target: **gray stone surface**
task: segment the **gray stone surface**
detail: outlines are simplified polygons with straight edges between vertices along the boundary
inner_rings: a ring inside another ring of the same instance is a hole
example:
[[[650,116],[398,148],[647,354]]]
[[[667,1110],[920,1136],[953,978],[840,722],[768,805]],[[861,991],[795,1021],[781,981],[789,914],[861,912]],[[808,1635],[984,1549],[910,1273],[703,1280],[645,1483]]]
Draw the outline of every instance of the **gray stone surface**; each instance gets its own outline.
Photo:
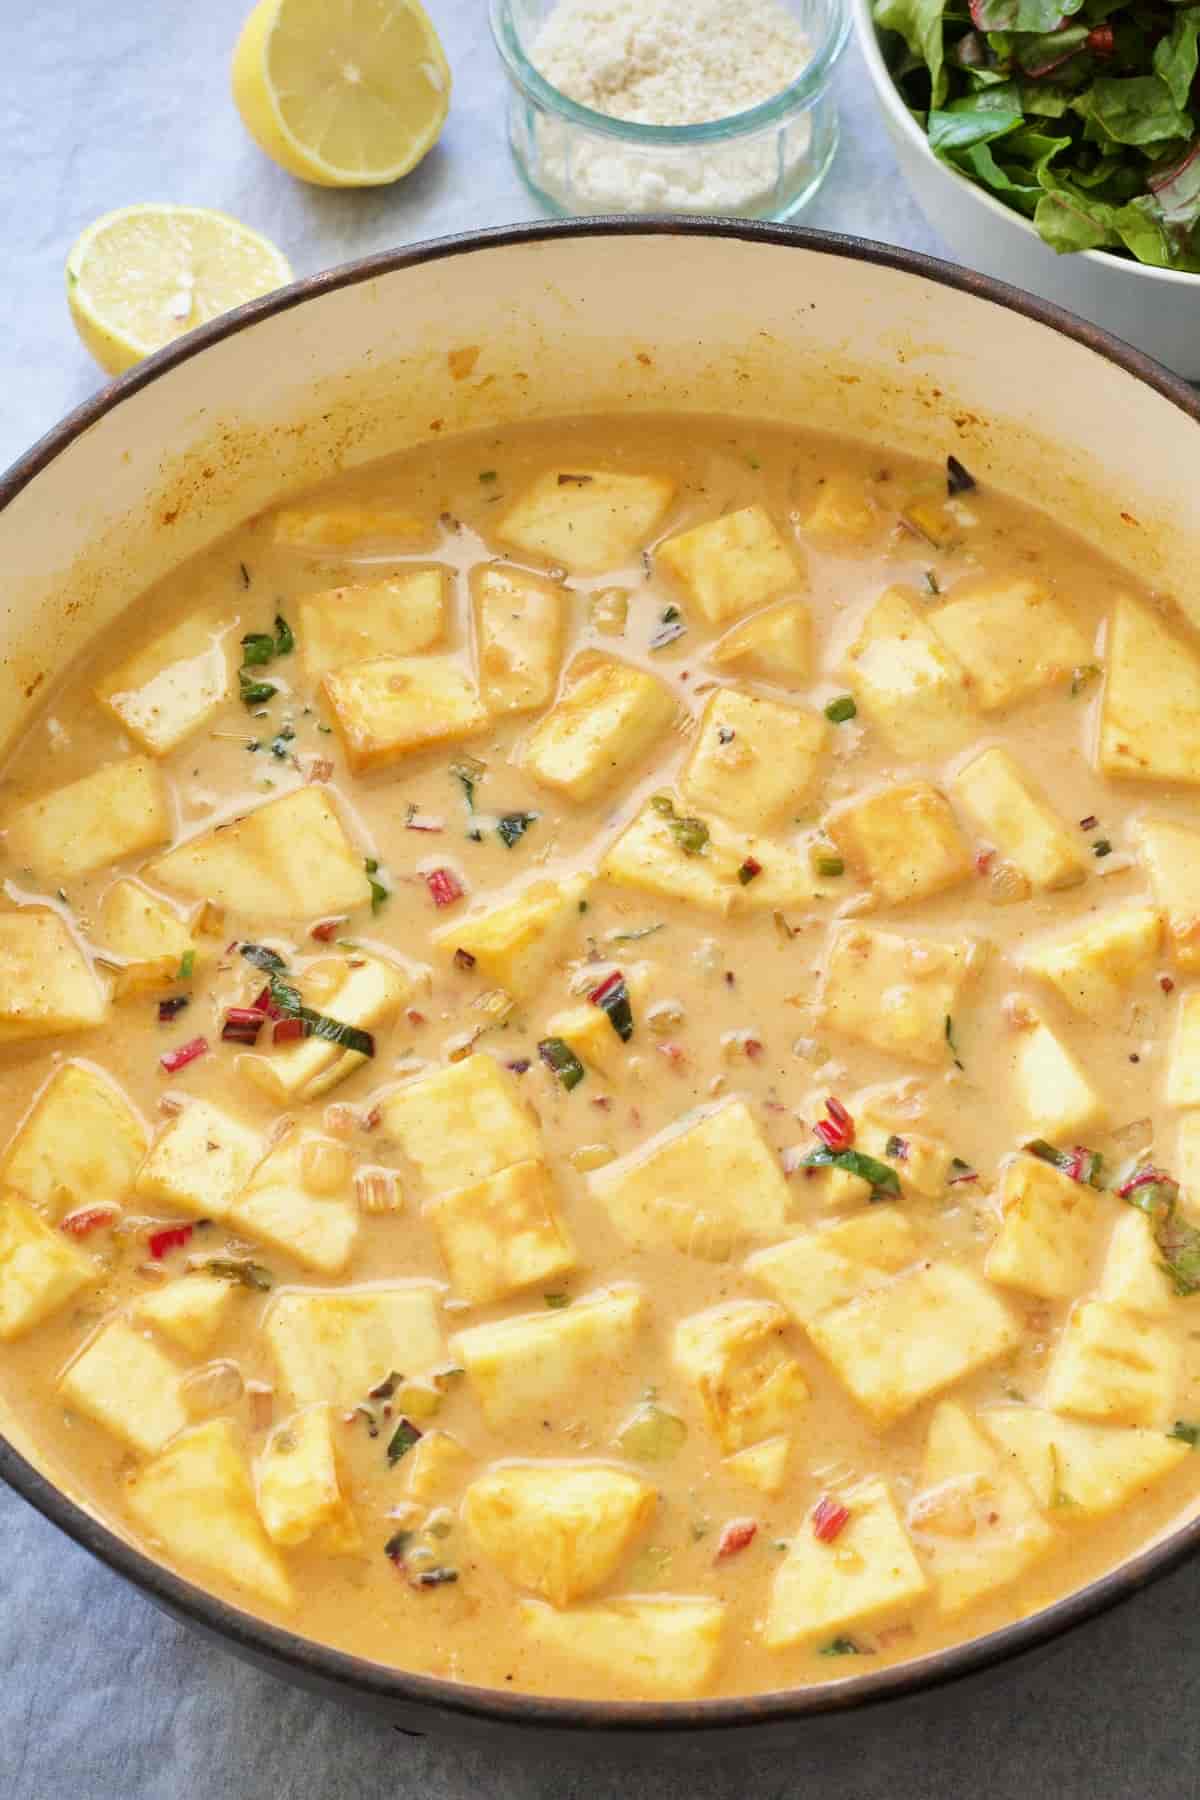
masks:
[[[782,1800],[811,1790],[821,1800],[1042,1800],[1191,1800],[1200,1793],[1200,1570],[1193,1566],[1073,1638],[1049,1660],[1005,1674],[983,1689],[954,1689],[917,1709],[813,1728],[799,1748],[723,1752],[710,1742],[700,1760],[617,1762],[593,1745],[582,1755],[524,1740],[484,1749],[447,1740],[417,1740],[273,1682],[165,1618],[8,1493],[0,1493],[0,1800],[573,1800]],[[508,160],[502,125],[502,87],[480,0],[430,0],[455,70],[455,106],[441,146],[395,192],[334,194],[301,187],[265,163],[241,130],[228,98],[227,60],[247,0],[0,1],[0,63],[6,88],[0,115],[0,248],[3,252],[4,381],[0,390],[0,465],[95,389],[98,376],[74,338],[62,298],[62,262],[77,232],[105,208],[155,197],[223,207],[274,236],[303,274],[388,245],[528,216],[531,204]],[[940,249],[902,187],[852,52],[840,73],[844,146],[807,222],[934,250]]]

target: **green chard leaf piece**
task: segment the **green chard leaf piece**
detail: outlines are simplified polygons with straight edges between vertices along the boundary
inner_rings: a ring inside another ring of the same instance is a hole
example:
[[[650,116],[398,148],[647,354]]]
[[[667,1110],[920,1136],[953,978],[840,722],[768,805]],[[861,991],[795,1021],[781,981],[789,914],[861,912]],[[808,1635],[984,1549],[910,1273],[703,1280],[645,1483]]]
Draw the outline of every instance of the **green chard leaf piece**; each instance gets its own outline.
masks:
[[[271,634],[257,632],[244,635],[241,640],[244,667],[252,667],[266,665],[272,660],[275,654],[275,640]]]
[[[818,1655],[825,1656],[866,1655],[873,1654],[869,1648],[861,1645],[854,1640],[846,1636],[839,1635],[818,1649]]]
[[[562,1038],[552,1037],[539,1041],[538,1046],[539,1056],[555,1074],[565,1089],[572,1090],[585,1078],[585,1071],[582,1063]]]
[[[390,896],[391,891],[378,878],[379,864],[377,859],[369,858],[364,860],[364,871],[367,876],[370,893],[372,914],[377,914]]]
[[[225,1280],[258,1291],[270,1291],[274,1284],[274,1277],[271,1271],[263,1265],[251,1260],[236,1258],[212,1258],[203,1265],[208,1273]]]
[[[270,981],[270,998],[283,1017],[300,1020],[306,1029],[304,1035],[316,1037],[367,1058],[373,1058],[375,1051],[374,1039],[371,1033],[354,1026],[348,1025],[303,1004],[300,991],[272,974]]]
[[[942,0],[875,0],[874,16],[877,27],[897,34],[903,39],[912,55],[920,60],[929,71],[933,106],[939,106],[946,94],[946,78],[943,66],[944,61]]]
[[[835,698],[824,707],[825,718],[835,724],[845,723],[855,718],[857,714],[857,706],[853,696],[846,694]]]
[[[690,856],[702,854],[708,845],[710,834],[708,825],[702,820],[693,816],[681,816],[676,812],[673,801],[668,795],[660,794],[652,797],[651,806],[665,819],[676,842],[684,853]]]
[[[1200,1444],[1200,1422],[1177,1419],[1172,1430],[1167,1434],[1170,1438],[1182,1441],[1194,1449]]]
[[[240,699],[248,706],[262,705],[269,701],[279,691],[274,684],[256,679],[245,668],[241,668],[239,672]]]
[[[387,1447],[387,1458],[389,1465],[393,1466],[403,1458],[423,1436],[421,1430],[407,1418],[400,1418]]]
[[[855,1149],[834,1150],[822,1145],[808,1153],[801,1161],[800,1167],[834,1167],[856,1176],[869,1184],[872,1190],[871,1199],[900,1198],[901,1192],[899,1177],[895,1169],[888,1164]]]
[[[532,825],[536,822],[540,815],[529,812],[512,812],[500,816],[497,825],[497,832],[505,846],[511,849],[521,840]]]
[[[274,622],[274,653],[277,657],[291,653],[295,646],[295,639],[293,631],[282,615],[277,613]]]
[[[944,1032],[945,1041],[950,1051],[955,1067],[961,1070],[965,1067],[960,1059],[955,1038],[953,1020],[950,1015],[945,1015]]]
[[[1200,1231],[1181,1216],[1179,1209],[1179,1185],[1164,1171],[1148,1164],[1140,1168],[1116,1189],[1118,1196],[1145,1213],[1150,1219],[1156,1244],[1162,1256],[1162,1266],[1178,1295],[1185,1297],[1200,1293]]]
[[[181,981],[190,981],[193,977],[195,967],[196,953],[194,949],[189,949],[182,954],[177,978]]]

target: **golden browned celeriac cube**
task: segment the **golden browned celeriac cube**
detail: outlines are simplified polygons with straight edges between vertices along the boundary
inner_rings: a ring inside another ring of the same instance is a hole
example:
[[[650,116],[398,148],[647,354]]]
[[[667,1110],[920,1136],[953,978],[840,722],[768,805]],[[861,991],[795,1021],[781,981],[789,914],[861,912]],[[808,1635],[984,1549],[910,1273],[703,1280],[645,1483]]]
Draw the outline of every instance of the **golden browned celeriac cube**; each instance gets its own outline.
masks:
[[[130,1512],[149,1537],[189,1567],[231,1583],[277,1606],[290,1607],[296,1599],[287,1572],[265,1533],[256,1510],[252,1483],[230,1421],[218,1418],[187,1431],[151,1463],[128,1478],[125,1497]]]
[[[523,1098],[515,1078],[482,1051],[388,1092],[381,1101],[384,1130],[397,1139],[406,1158],[418,1171],[431,1195],[470,1186],[516,1163],[536,1159],[541,1155],[541,1136],[535,1116]]]
[[[790,1208],[789,1188],[776,1156],[764,1138],[748,1104],[735,1099],[671,1127],[626,1156],[592,1172],[585,1178],[592,1198],[604,1206],[621,1236],[634,1247],[669,1247],[706,1260],[723,1261],[745,1240],[778,1237],[785,1231]]]
[[[878,536],[884,521],[865,483],[836,473],[821,478],[816,494],[801,522],[801,529],[806,536],[819,540],[824,547],[850,552],[865,546]]]
[[[1149,873],[1159,905],[1164,909],[1171,947],[1179,967],[1189,971],[1200,968],[1200,832],[1177,821],[1163,818],[1143,818],[1135,823],[1134,835]]]
[[[1096,1256],[1101,1215],[1101,1198],[1087,1182],[1074,1180],[1049,1163],[1032,1155],[1018,1154],[1003,1169],[997,1197],[1001,1215],[1000,1229],[990,1248],[984,1266],[988,1280],[1050,1299],[1074,1297],[1087,1285]]]
[[[954,1059],[950,1041],[959,1025],[965,993],[981,959],[983,946],[968,938],[937,940],[905,936],[852,923],[837,927],[830,946],[821,993],[821,1015],[827,1027],[901,1058],[931,1066],[946,1065]]]
[[[790,1436],[778,1435],[763,1440],[722,1459],[722,1466],[733,1479],[744,1482],[773,1498],[782,1491],[786,1481],[792,1443]]]
[[[456,1294],[475,1304],[487,1303],[567,1273],[576,1265],[576,1255],[559,1208],[555,1183],[546,1163],[529,1159],[507,1167],[471,1185],[445,1192],[426,1204],[424,1214],[434,1230]]]
[[[1066,610],[1053,600],[1045,587],[1034,579],[1006,577],[1000,580],[972,580],[968,594],[956,587],[956,595],[928,615],[930,624],[971,678],[973,695],[984,712],[1008,706],[1038,691],[1070,680],[1074,670],[1088,663],[1092,645]]]
[[[328,1275],[340,1273],[349,1262],[358,1233],[358,1216],[354,1198],[353,1165],[342,1142],[296,1126],[289,1129],[255,1170],[247,1184],[236,1195],[227,1213],[228,1223],[238,1231],[286,1252],[306,1267]]]
[[[709,623],[715,625],[803,587],[806,583],[798,551],[781,536],[767,511],[757,504],[728,513],[671,538],[658,547],[655,560],[666,568]]]
[[[189,898],[206,901],[257,917],[308,918],[350,910],[367,903],[372,895],[360,856],[350,844],[333,801],[319,787],[309,785],[292,791],[222,826],[189,839],[149,866],[148,877]]]
[[[846,654],[844,666],[864,718],[883,735],[890,747],[905,759],[945,754],[963,748],[975,730],[966,674],[899,587],[886,590],[868,613],[858,637]]]
[[[1124,1209],[1112,1231],[1103,1267],[1098,1297],[1115,1306],[1151,1317],[1164,1317],[1172,1310],[1172,1285],[1162,1265],[1162,1258],[1150,1218],[1136,1207]]]
[[[315,1009],[345,1026],[373,1034],[390,1020],[413,989],[409,974],[390,961],[356,952],[350,957],[322,959],[301,971],[296,979],[302,1001],[307,1002],[306,983],[319,980],[323,996]],[[306,1101],[320,1097],[371,1060],[365,1053],[314,1033],[283,1046],[274,1046],[263,1054],[248,1054],[239,1060],[239,1068],[277,1102]]]
[[[1200,656],[1191,638],[1179,635],[1149,607],[1126,595],[1117,599],[1109,622],[1105,682],[1099,733],[1099,766],[1105,773],[1134,779],[1200,783]]]
[[[1018,1323],[1000,1299],[972,1271],[945,1261],[928,1263],[808,1322],[809,1336],[860,1405],[880,1424],[889,1424],[926,1399],[1015,1348],[1022,1338]]]
[[[1087,871],[1077,838],[1050,805],[1045,796],[1008,751],[995,745],[972,759],[953,776],[951,784],[955,794],[1004,858],[1016,866],[1035,889],[1052,891],[1083,882]]]
[[[410,656],[440,644],[445,632],[449,570],[439,566],[402,570],[381,580],[331,588],[305,597],[299,604],[297,640],[305,672],[315,680],[329,672],[360,661],[385,656]]]
[[[470,675],[456,659],[446,656],[407,657],[390,655],[375,657],[327,672],[321,683],[351,770],[355,775],[392,765],[412,752],[460,742],[485,728],[489,717]]]
[[[1111,911],[1081,932],[1024,952],[1022,966],[1053,984],[1070,1007],[1098,1025],[1111,1024],[1119,1018],[1130,990],[1140,983],[1148,987],[1162,941],[1162,920],[1158,910],[1147,907],[1130,907]]]
[[[197,1217],[228,1220],[233,1204],[267,1147],[260,1137],[221,1109],[201,1099],[191,1099],[164,1125],[137,1174],[134,1187],[139,1200],[161,1202]]]
[[[327,1554],[352,1554],[362,1550],[363,1537],[347,1498],[335,1448],[332,1408],[319,1403],[293,1414],[272,1432],[256,1464],[256,1496],[259,1515],[269,1538],[276,1544],[290,1549],[305,1543]]]
[[[1176,1343],[1161,1325],[1104,1301],[1092,1300],[1075,1304],[1063,1329],[1049,1371],[1044,1398],[1049,1409],[1084,1419],[1164,1429],[1175,1397],[1179,1354]]]
[[[148,1456],[156,1454],[189,1420],[180,1394],[180,1373],[177,1365],[152,1342],[148,1334],[131,1326],[125,1319],[117,1316],[104,1325],[59,1377],[58,1392],[67,1405],[96,1422],[134,1450]]]
[[[104,766],[65,786],[43,793],[7,814],[4,823],[7,854],[18,867],[31,869],[41,878],[58,882],[70,880],[108,863],[148,850],[167,840],[172,834],[171,811],[167,786],[158,764],[141,755]]]
[[[608,657],[582,659],[567,675],[567,685],[554,706],[536,726],[525,743],[522,762],[534,780],[577,803],[593,800],[635,768],[676,717],[679,706],[669,687],[648,672]]]
[[[418,516],[405,508],[347,503],[313,507],[280,508],[274,515],[272,535],[275,543],[288,548],[315,552],[336,551],[354,551],[392,546],[404,550],[421,546],[429,538],[429,526]]]
[[[1068,1140],[1101,1124],[1107,1114],[1108,1106],[1068,1048],[1043,1021],[1035,1017],[1015,1035],[1013,1059],[1013,1081],[1015,1097],[1025,1120],[1025,1135],[1056,1141]]]
[[[680,777],[680,789],[687,803],[718,813],[743,829],[760,830],[776,819],[787,809],[801,807],[813,789],[830,727],[817,713],[720,687],[706,701],[689,756]]]
[[[746,1272],[762,1285],[802,1327],[821,1314],[886,1284],[893,1275],[917,1259],[918,1241],[910,1222],[896,1209],[882,1206],[753,1253],[745,1264]]]
[[[549,705],[555,694],[572,595],[565,587],[527,571],[500,564],[477,566],[471,577],[477,669],[481,699],[491,714],[521,713]]]
[[[132,1318],[139,1325],[149,1325],[183,1351],[194,1356],[203,1355],[227,1321],[237,1296],[235,1285],[222,1277],[202,1275],[194,1272],[171,1280],[138,1298],[132,1308]]]
[[[959,1613],[983,1596],[1008,1585],[1051,1549],[1055,1534],[1038,1509],[1021,1473],[997,1450],[961,1405],[945,1400],[937,1406],[930,1421],[918,1490],[908,1510],[908,1524],[932,1577],[939,1610],[948,1616]]]
[[[662,897],[681,899],[704,911],[726,916],[735,911],[771,911],[805,904],[815,898],[819,890],[807,858],[776,841],[740,834],[714,816],[692,815],[682,800],[666,792],[652,796],[609,848],[600,865],[600,874],[612,883]]]
[[[487,1424],[496,1431],[547,1413],[563,1402],[575,1408],[588,1383],[601,1374],[634,1367],[634,1349],[646,1306],[640,1290],[624,1284],[586,1294],[562,1309],[512,1316],[463,1330],[451,1338],[451,1353],[464,1367]]]
[[[108,993],[79,944],[59,914],[49,908],[27,907],[0,913],[0,1043],[46,1037],[93,1027],[103,1022],[108,1012]]]
[[[767,1615],[762,1631],[765,1644],[772,1651],[834,1635],[893,1616],[924,1597],[930,1585],[917,1559],[886,1483],[874,1478],[836,1497],[850,1511],[850,1519],[833,1543],[818,1540],[809,1517],[799,1521],[772,1584]]]
[[[944,796],[928,782],[917,781],[888,787],[839,808],[825,818],[824,829],[855,872],[885,901],[896,903],[916,901],[954,887],[971,876],[974,864],[969,847]]]
[[[99,1067],[71,1060],[57,1068],[39,1092],[32,1107],[8,1146],[0,1172],[3,1183],[16,1189],[52,1221],[81,1206],[120,1206],[132,1191],[135,1174],[149,1146],[149,1132],[121,1089]]]
[[[405,1493],[415,1502],[426,1504],[444,1502],[458,1491],[473,1460],[469,1451],[450,1433],[436,1428],[425,1432],[403,1459]]]
[[[364,1400],[371,1389],[396,1371],[415,1379],[444,1364],[445,1354],[438,1312],[439,1291],[431,1282],[411,1281],[333,1290],[292,1290],[275,1296],[267,1309],[262,1329],[277,1369],[281,1386],[299,1408],[326,1401],[337,1407],[352,1407]]]
[[[633,1676],[637,1691],[667,1699],[682,1699],[702,1695],[710,1686],[720,1654],[725,1607],[715,1599],[665,1596],[620,1597],[602,1604],[561,1610],[541,1600],[523,1599],[518,1602],[518,1615],[528,1640],[540,1648],[548,1648],[623,1683]]]
[[[1186,992],[1179,996],[1170,1048],[1166,1086],[1166,1098],[1168,1105],[1179,1107],[1200,1107],[1200,989]]]
[[[682,1319],[675,1329],[672,1354],[674,1367],[696,1392],[709,1428],[725,1454],[735,1452],[795,1425],[798,1411],[811,1394],[799,1364],[781,1342],[789,1322],[785,1310],[771,1301],[731,1300]]]
[[[653,1516],[658,1501],[654,1488],[630,1471],[591,1463],[541,1461],[534,1463],[496,1463],[468,1487],[462,1505],[463,1520],[482,1551],[514,1585],[533,1590],[560,1608],[597,1589],[611,1578]]]
[[[708,651],[707,660],[717,668],[790,687],[808,681],[812,670],[812,620],[807,606],[800,601],[785,602],[763,609],[733,626]]]
[[[561,960],[567,943],[577,923],[591,882],[588,874],[576,874],[557,880],[536,880],[510,898],[478,912],[464,914],[430,933],[430,943],[445,956],[461,964],[465,955],[472,960],[468,966],[483,983],[499,988],[518,1000],[529,999],[541,991],[554,965]]]
[[[98,1280],[100,1272],[91,1258],[67,1236],[52,1229],[20,1196],[12,1192],[0,1199],[0,1341],[9,1341],[25,1334],[58,1311],[87,1284]]]
[[[1187,1442],[1158,1432],[1132,1427],[1087,1424],[1029,1406],[987,1408],[979,1414],[979,1421],[1018,1469],[1041,1507],[1059,1512],[1066,1521],[1082,1516],[1096,1517],[1115,1511],[1170,1471],[1191,1453]]]
[[[156,638],[106,676],[95,688],[96,698],[140,746],[154,756],[165,756],[207,722],[227,700],[231,678],[225,644],[231,625],[201,618],[184,620]]]
[[[194,939],[188,922],[173,905],[132,879],[122,879],[107,890],[101,903],[98,935],[107,959],[119,961],[112,973],[114,998],[123,999],[185,980],[183,970],[193,971],[202,949]]]
[[[500,540],[572,572],[586,575],[604,572],[629,560],[657,528],[674,496],[675,483],[666,476],[557,468],[546,471],[531,484],[505,512],[495,531]]]
[[[627,969],[624,976],[634,1022],[634,1037],[627,1042],[622,1039],[604,1008],[587,1000],[547,1017],[543,1036],[560,1038],[588,1068],[594,1069],[611,1082],[621,1079],[643,1035],[642,1022],[649,986],[649,965],[641,964]],[[596,987],[604,981],[608,972],[602,968],[596,973]]]

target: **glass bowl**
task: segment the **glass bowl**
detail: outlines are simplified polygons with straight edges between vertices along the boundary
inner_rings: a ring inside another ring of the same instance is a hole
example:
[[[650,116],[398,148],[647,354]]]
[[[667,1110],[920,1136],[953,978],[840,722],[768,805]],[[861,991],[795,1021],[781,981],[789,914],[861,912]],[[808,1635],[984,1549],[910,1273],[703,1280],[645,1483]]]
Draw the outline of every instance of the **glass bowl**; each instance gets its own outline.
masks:
[[[839,142],[837,111],[829,82],[850,30],[846,0],[786,0],[811,47],[811,57],[795,82],[756,107],[702,124],[661,127],[614,118],[573,101],[538,72],[528,54],[556,0],[490,0],[490,27],[510,84],[508,122],[513,158],[535,198],[553,214],[673,212],[780,220],[792,217],[818,192]]]

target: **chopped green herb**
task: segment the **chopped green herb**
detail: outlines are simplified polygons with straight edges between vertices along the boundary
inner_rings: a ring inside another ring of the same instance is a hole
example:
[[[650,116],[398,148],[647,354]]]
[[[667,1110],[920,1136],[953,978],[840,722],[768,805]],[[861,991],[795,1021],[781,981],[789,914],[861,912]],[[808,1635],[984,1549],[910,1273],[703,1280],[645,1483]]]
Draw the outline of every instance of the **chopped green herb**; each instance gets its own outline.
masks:
[[[838,1636],[819,1648],[817,1654],[824,1656],[862,1655],[872,1653],[847,1636]]]
[[[678,621],[682,616],[680,609],[675,604],[670,604],[664,609],[660,615],[660,622],[664,624],[669,624]]]
[[[486,765],[476,758],[461,759],[450,766],[450,773],[462,786],[468,813],[474,813],[477,785],[486,772]]]
[[[278,974],[286,970],[286,964],[283,958],[267,947],[249,942],[241,942],[238,947],[240,954],[256,967],[271,975]]]
[[[825,878],[838,878],[844,875],[845,869],[844,860],[840,857],[825,855],[820,855],[815,858],[815,869],[818,876]]]
[[[243,589],[249,589],[251,582],[251,574],[245,562],[239,562],[238,566]]]
[[[660,794],[652,797],[650,806],[663,817],[678,845],[685,854],[691,856],[703,853],[709,841],[709,828],[703,820],[692,816],[681,816],[677,814],[672,800],[668,795]]]
[[[387,1457],[389,1465],[394,1466],[420,1439],[423,1434],[408,1418],[401,1418],[387,1446]]]
[[[547,1307],[553,1310],[565,1308],[570,1302],[570,1296],[562,1291],[543,1294],[544,1302]]]
[[[1099,859],[1111,854],[1113,847],[1111,841],[1106,838],[1097,838],[1091,846],[1094,857]]]
[[[1073,672],[1070,688],[1071,697],[1076,697],[1087,688],[1093,680],[1098,679],[1102,672],[1098,665],[1091,664],[1076,667]]]
[[[274,640],[274,655],[282,656],[292,652],[295,645],[295,640],[293,631],[282,615],[276,614],[274,622],[275,631]]]
[[[572,1090],[584,1079],[585,1071],[582,1063],[562,1038],[552,1037],[540,1041],[537,1048],[540,1056],[568,1091]]]
[[[498,472],[493,469],[483,471],[479,472],[478,478],[481,483],[487,484],[495,482],[498,478]]]
[[[824,710],[825,716],[831,723],[838,724],[849,721],[855,718],[857,713],[857,706],[853,697],[847,694],[838,697],[827,704]]]
[[[527,812],[513,812],[500,816],[497,825],[497,832],[506,847],[511,849],[521,840],[527,831],[538,820],[539,814]]]
[[[372,913],[377,914],[390,896],[390,891],[377,877],[379,866],[378,859],[371,858],[365,860],[364,867],[370,891]]]
[[[935,570],[927,569],[924,573],[925,590],[932,596],[940,596],[942,591]]]
[[[956,1068],[962,1070],[964,1066],[959,1056],[954,1034],[953,1021],[951,1015],[946,1015],[944,1025],[945,1042],[949,1048]]]
[[[747,462],[751,470],[758,471],[761,467],[761,462],[755,455],[747,455]]]
[[[277,974],[272,974],[270,982],[270,993],[272,1001],[284,1016],[301,1020],[307,1029],[306,1034],[337,1045],[342,1048],[371,1059],[375,1053],[374,1038],[370,1032],[348,1025],[303,1004],[299,991],[279,979]]]
[[[835,1167],[856,1176],[870,1184],[872,1201],[884,1197],[900,1198],[900,1182],[896,1171],[887,1164],[862,1152],[851,1149],[835,1150],[822,1146],[807,1154],[801,1161],[800,1167]]]
[[[588,995],[589,1000],[605,1013],[614,1030],[623,1042],[631,1041],[634,1031],[634,1023],[628,985],[623,975],[619,971],[615,971]]]
[[[194,971],[196,954],[195,949],[189,949],[182,954],[177,979],[181,981],[188,981],[192,979]]]
[[[227,1258],[209,1259],[204,1266],[210,1274],[257,1291],[268,1291],[273,1287],[274,1275],[265,1266],[250,1260]]]
[[[250,707],[265,704],[279,691],[273,683],[256,680],[243,668],[239,672],[240,697],[245,705]]]
[[[1171,1438],[1185,1442],[1194,1449],[1200,1444],[1200,1423],[1185,1420],[1177,1419],[1171,1432],[1166,1435]]]
[[[275,640],[271,634],[258,632],[245,635],[241,639],[244,666],[249,667],[261,666],[270,663],[275,654]]]
[[[580,915],[586,914],[588,910],[588,901],[585,899],[581,899],[578,903],[578,911]]]
[[[296,736],[294,728],[285,724],[271,741],[269,747],[272,754],[279,760],[285,760],[290,753],[289,746]]]
[[[947,492],[950,497],[977,488],[976,480],[959,460],[952,454],[947,457],[946,465],[947,473]]]
[[[395,1562],[402,1561],[414,1535],[411,1530],[399,1529],[386,1542],[384,1546],[384,1553],[391,1560]]]
[[[1146,1213],[1151,1222],[1157,1246],[1163,1257],[1162,1267],[1169,1277],[1177,1294],[1185,1298],[1200,1291],[1200,1230],[1190,1225],[1180,1216],[1178,1208],[1179,1184],[1163,1171],[1148,1165],[1138,1170],[1132,1177],[1117,1188],[1118,1196]]]

